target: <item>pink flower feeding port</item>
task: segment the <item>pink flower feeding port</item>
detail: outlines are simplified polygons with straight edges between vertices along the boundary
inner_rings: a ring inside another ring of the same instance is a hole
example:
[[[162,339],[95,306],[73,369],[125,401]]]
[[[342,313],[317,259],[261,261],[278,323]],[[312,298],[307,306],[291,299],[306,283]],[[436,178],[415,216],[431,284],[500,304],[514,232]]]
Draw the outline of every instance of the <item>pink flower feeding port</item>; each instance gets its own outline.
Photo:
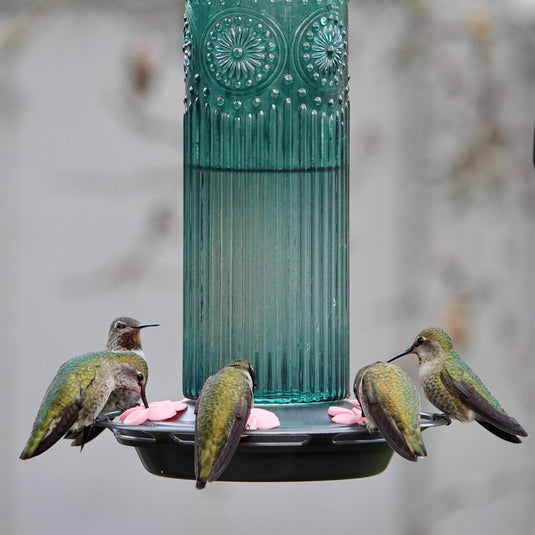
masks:
[[[155,402],[149,403],[149,407],[137,406],[128,409],[119,415],[119,420],[128,425],[139,425],[147,421],[155,422],[168,420],[174,417],[179,413],[187,409],[187,405],[182,402],[175,402],[168,400],[167,401]]]
[[[332,417],[332,423],[352,425],[365,425],[368,423],[366,418],[362,415],[362,411],[359,403],[355,400],[347,400],[354,406],[351,408],[336,406],[329,407],[328,414]]]
[[[136,406],[128,409],[119,415],[119,420],[128,425],[140,425],[146,422],[156,422],[169,420],[178,416],[179,417],[181,412],[187,409],[187,405],[183,402],[186,400],[178,402],[170,400],[150,403],[148,408],[141,406]],[[273,429],[280,426],[280,422],[275,414],[269,410],[257,408],[252,408],[251,412],[246,424],[246,429],[250,430],[269,429]]]

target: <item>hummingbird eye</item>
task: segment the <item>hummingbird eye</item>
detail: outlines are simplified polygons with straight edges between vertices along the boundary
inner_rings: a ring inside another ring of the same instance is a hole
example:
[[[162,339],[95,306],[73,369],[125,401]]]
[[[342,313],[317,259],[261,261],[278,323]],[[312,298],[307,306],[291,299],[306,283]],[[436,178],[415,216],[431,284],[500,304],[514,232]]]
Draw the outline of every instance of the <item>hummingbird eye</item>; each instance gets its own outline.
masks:
[[[142,373],[138,373],[137,378],[139,382],[142,382],[144,379],[144,374]]]
[[[116,321],[115,328],[118,329],[122,329],[126,327],[126,324],[123,323],[118,321],[117,323]]]
[[[416,339],[416,345],[421,345],[424,341],[425,339],[421,336]]]

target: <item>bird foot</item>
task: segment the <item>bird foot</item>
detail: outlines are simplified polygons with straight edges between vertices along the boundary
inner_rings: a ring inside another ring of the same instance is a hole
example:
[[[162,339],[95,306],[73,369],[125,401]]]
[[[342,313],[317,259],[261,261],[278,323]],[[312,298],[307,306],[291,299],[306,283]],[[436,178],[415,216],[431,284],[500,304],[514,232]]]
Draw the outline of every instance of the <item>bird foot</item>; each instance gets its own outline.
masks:
[[[116,415],[118,414],[117,411],[112,411],[114,412],[99,415],[95,420],[94,424],[93,425],[97,424],[101,422],[109,422],[113,421]]]
[[[445,425],[449,426],[452,422],[450,417],[444,413],[433,413],[432,415],[432,419],[433,421],[440,420],[444,420],[446,421]]]

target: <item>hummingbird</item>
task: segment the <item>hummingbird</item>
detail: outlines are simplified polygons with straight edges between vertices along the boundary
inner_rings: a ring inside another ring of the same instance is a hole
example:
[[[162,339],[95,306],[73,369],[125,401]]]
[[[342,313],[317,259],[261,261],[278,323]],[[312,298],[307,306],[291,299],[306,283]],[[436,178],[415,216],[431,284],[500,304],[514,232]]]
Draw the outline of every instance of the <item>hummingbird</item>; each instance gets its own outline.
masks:
[[[396,365],[378,361],[360,369],[356,376],[353,387],[355,395],[360,403],[363,415],[368,419],[368,430],[373,431],[377,428],[391,448],[404,458],[416,462],[419,456],[424,458],[427,454],[420,430],[420,415],[421,405],[419,396],[416,388],[406,373]]]
[[[148,409],[148,404],[145,391],[148,374],[148,369],[140,341],[140,329],[158,324],[142,324],[133,318],[119,317],[111,323],[106,351],[88,353],[72,358],[61,366],[47,389],[37,415],[29,439],[19,458],[26,459],[39,455],[51,447],[62,437],[72,439],[72,445],[83,448],[84,444],[96,437],[104,428],[93,426],[99,415],[116,410],[123,410],[135,405],[140,398]]]
[[[255,371],[251,364],[244,360],[235,360],[221,369],[205,381],[195,407],[196,416],[194,449],[196,488],[203,489],[207,483],[218,479],[230,462],[245,428],[253,402],[253,395],[257,380]]]
[[[407,350],[392,358],[388,362],[413,352],[418,356],[420,382],[426,396],[430,402],[450,417],[463,422],[476,421],[490,432],[507,441],[514,443],[521,443],[519,436],[528,437],[527,433],[516,419],[508,415],[480,379],[460,357],[455,350],[450,336],[441,328],[432,327],[421,331]]]

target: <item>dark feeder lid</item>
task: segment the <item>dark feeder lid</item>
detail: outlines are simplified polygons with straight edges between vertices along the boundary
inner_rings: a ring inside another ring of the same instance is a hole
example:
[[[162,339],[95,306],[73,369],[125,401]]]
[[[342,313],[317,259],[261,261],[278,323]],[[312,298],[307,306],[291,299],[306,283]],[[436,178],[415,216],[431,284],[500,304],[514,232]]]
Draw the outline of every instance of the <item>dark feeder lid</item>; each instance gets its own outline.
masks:
[[[273,412],[278,416],[281,425],[277,429],[246,431],[231,462],[219,480],[224,481],[259,482],[305,481],[334,480],[367,477],[381,473],[387,466],[394,452],[379,433],[369,433],[366,426],[332,424],[327,411],[332,405],[354,407],[343,399],[332,402],[319,402],[288,404],[255,404],[255,407],[264,408]],[[162,422],[147,422],[142,425],[129,425],[113,421],[102,421],[98,424],[110,429],[120,444],[135,447],[144,466],[150,473],[165,477],[185,479],[194,479],[194,454],[195,402],[189,400],[187,409],[172,419]],[[446,419],[438,415],[421,413],[421,429],[447,424]]]

